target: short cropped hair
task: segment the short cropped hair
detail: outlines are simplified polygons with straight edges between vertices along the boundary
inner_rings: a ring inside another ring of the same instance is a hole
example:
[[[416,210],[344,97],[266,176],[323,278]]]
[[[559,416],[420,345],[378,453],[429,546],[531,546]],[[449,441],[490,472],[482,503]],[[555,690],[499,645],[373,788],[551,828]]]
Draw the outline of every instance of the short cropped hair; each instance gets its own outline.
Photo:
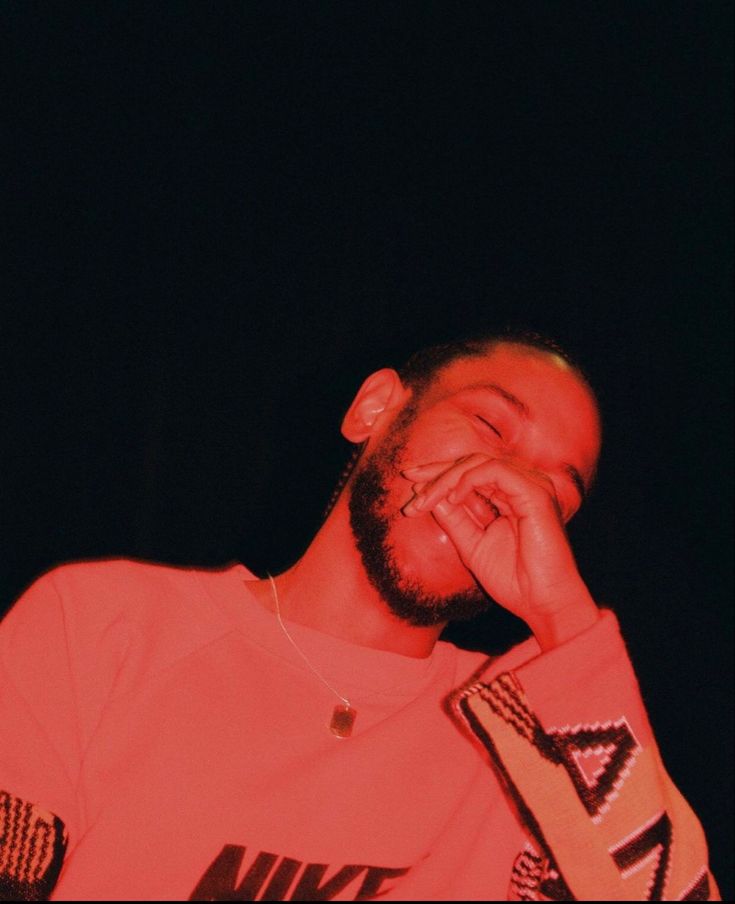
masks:
[[[404,363],[396,369],[403,383],[413,389],[414,399],[422,396],[431,385],[440,371],[455,361],[466,358],[485,356],[495,347],[502,344],[515,344],[553,354],[565,361],[579,376],[594,396],[590,382],[583,368],[555,339],[530,330],[507,328],[503,331],[484,334],[478,334],[444,343],[426,347],[414,352]]]

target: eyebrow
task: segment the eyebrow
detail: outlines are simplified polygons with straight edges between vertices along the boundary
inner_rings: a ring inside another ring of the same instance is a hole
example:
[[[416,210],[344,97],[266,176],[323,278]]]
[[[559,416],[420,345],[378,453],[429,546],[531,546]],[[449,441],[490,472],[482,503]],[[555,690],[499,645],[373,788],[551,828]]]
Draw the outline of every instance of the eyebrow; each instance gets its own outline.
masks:
[[[481,390],[488,391],[503,398],[508,402],[525,418],[529,418],[529,410],[527,405],[507,390],[498,384],[486,382],[480,382],[469,385],[463,388],[463,391]],[[587,489],[584,481],[579,471],[574,465],[567,463],[561,465],[574,484],[581,498],[582,503],[587,499]]]
[[[526,418],[529,416],[529,410],[526,404],[500,385],[494,383],[484,382],[479,382],[463,387],[462,391],[481,390],[489,391],[502,397],[518,410],[521,415]]]

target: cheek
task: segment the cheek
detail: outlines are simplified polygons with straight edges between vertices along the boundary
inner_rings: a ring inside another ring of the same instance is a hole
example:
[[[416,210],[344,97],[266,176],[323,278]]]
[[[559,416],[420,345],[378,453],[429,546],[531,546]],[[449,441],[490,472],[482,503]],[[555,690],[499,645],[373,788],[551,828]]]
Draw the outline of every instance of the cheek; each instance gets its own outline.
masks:
[[[446,469],[461,458],[474,453],[489,451],[489,446],[481,441],[476,430],[468,423],[457,423],[456,418],[437,419],[431,423],[431,431],[427,430],[427,435],[408,442],[403,448],[396,462],[396,470],[400,471],[403,467],[431,464],[437,462],[446,462]],[[385,514],[391,516],[409,501],[414,495],[414,484],[399,474],[390,482]],[[436,528],[436,524],[431,518],[431,522]],[[420,518],[417,523],[424,520]]]
[[[416,464],[436,461],[454,461],[472,451],[476,451],[477,443],[477,436],[467,419],[450,416],[443,417],[437,416],[428,424],[424,435],[417,439],[411,452],[415,456],[420,456],[424,461],[417,460]]]
[[[484,449],[476,433],[469,424],[458,424],[452,419],[436,419],[426,431],[426,435],[410,440],[405,444],[396,462],[397,470],[410,466],[416,466],[430,464],[437,462],[446,462],[446,467],[461,458]],[[393,499],[402,498],[405,502],[412,496],[412,483],[399,475],[397,478],[398,486],[392,489]]]
[[[393,521],[389,537],[394,559],[404,579],[417,581],[426,591],[438,594],[461,591],[473,586],[474,582],[460,559],[452,542],[431,516],[427,513],[411,519],[400,515]]]

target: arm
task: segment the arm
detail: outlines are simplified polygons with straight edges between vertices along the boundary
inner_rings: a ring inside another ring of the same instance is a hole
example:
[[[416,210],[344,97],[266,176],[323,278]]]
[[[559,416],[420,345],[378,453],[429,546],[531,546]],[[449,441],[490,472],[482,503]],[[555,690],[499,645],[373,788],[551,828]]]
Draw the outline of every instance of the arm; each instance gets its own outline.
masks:
[[[503,668],[503,656],[487,680],[462,693],[456,702],[458,712],[486,748],[535,843],[517,863],[517,894],[532,873],[538,891],[550,899],[615,900],[708,900],[719,896],[707,866],[707,850],[701,826],[665,771],[645,711],[636,680],[613,614],[599,611],[579,573],[565,532],[562,513],[552,483],[545,475],[508,461],[476,454],[452,463],[436,463],[402,472],[416,482],[417,498],[403,512],[429,511],[451,539],[464,564],[491,597],[526,622],[534,633],[537,656],[519,666]],[[483,527],[464,503],[478,490],[493,503],[497,516]]]
[[[49,577],[39,580],[22,598],[0,624],[0,900],[43,900],[48,898],[59,876],[68,840],[67,826],[59,814],[69,814],[73,798],[70,772],[75,744],[72,691],[70,683],[61,606]]]
[[[532,887],[546,899],[613,900],[719,900],[718,889],[708,869],[706,840],[697,818],[670,779],[662,763],[614,614],[605,611],[598,623],[569,642],[514,669],[505,670],[501,659],[486,680],[462,692],[455,701],[459,714],[487,750],[534,841],[526,851],[520,853],[512,881],[517,890]]]

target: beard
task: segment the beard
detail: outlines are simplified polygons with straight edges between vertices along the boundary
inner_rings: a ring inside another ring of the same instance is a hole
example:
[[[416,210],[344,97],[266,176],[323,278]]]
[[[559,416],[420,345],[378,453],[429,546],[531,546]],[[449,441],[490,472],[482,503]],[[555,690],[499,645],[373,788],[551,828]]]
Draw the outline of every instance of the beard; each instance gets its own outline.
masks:
[[[473,619],[487,609],[490,599],[475,580],[475,587],[465,591],[444,595],[430,594],[416,581],[402,577],[390,539],[391,525],[402,516],[400,511],[385,513],[385,506],[389,485],[399,474],[398,465],[406,445],[406,431],[417,414],[415,406],[409,405],[399,416],[395,427],[364,465],[359,465],[349,487],[349,503],[350,525],[368,579],[395,616],[414,626],[420,627],[440,625],[449,621],[463,621]]]

